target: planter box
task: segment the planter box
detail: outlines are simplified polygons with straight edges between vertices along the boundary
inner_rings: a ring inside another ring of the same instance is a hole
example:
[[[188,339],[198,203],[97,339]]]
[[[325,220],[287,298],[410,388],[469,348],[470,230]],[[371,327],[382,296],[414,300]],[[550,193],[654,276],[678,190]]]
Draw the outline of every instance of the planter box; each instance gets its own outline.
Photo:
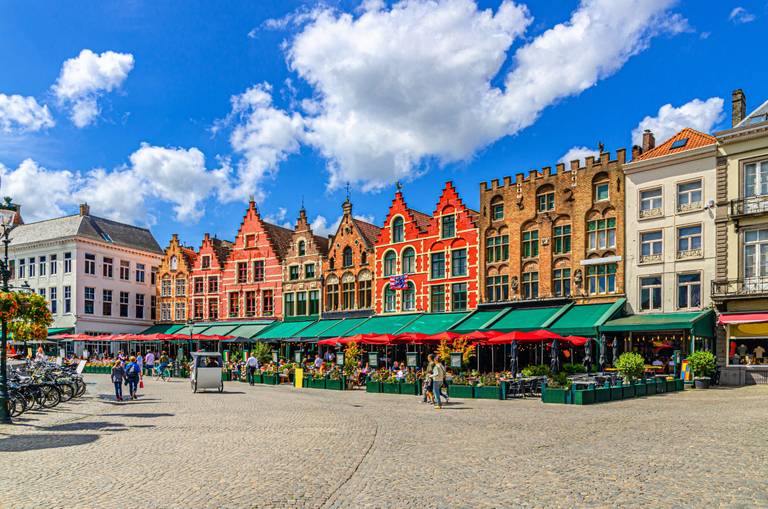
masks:
[[[256,383],[264,383],[263,380],[263,375],[260,373],[255,373],[253,376],[253,382]]]
[[[551,388],[547,387],[542,389],[542,403],[551,403],[566,404],[568,401],[568,396],[571,391],[566,389],[560,388]]]
[[[666,385],[666,392],[673,392],[677,390],[677,386],[676,385],[675,380],[667,380],[665,381]]]
[[[311,378],[309,382],[309,386],[310,388],[319,389],[325,389],[326,387],[326,379],[324,378],[319,379],[313,378]]]
[[[479,399],[502,399],[502,386],[474,386],[474,398]]]
[[[418,381],[417,383],[400,383],[400,394],[409,395],[419,395],[419,385]]]
[[[380,393],[382,392],[381,383],[376,381],[367,381],[366,386],[366,392],[371,393]]]
[[[305,388],[309,388],[310,384],[311,377],[309,376],[303,376],[302,381],[302,387]]]
[[[655,395],[656,393],[657,384],[656,384],[655,380],[648,380],[646,383],[646,395]]]
[[[583,390],[573,390],[573,403],[577,405],[585,405],[594,404],[596,401],[596,393],[597,389],[587,389]]]
[[[611,401],[611,388],[607,387],[599,387],[595,389],[595,402],[598,403],[608,402]]]
[[[395,382],[397,383],[382,383],[382,392],[388,394],[400,394],[400,385],[402,384]]]
[[[694,388],[697,389],[708,389],[710,386],[710,379],[703,378],[705,379],[695,379],[694,382]]]
[[[635,396],[635,389],[634,385],[630,384],[628,385],[623,385],[622,388],[622,395],[624,399],[634,398]]]
[[[324,388],[330,390],[345,390],[345,380],[342,378],[338,379],[326,379]]]
[[[449,397],[454,398],[474,398],[474,387],[470,385],[466,385],[448,384],[448,393]]]
[[[685,381],[681,379],[675,379],[674,382],[675,382],[675,386],[677,391],[683,391],[685,388]]]
[[[272,385],[276,385],[278,382],[278,376],[276,375],[266,374],[262,374],[262,383]]]
[[[611,393],[611,400],[614,401],[618,401],[623,399],[623,390],[622,386],[612,386],[610,387]]]
[[[637,397],[646,396],[647,394],[646,384],[643,380],[634,384],[635,392],[635,396]]]
[[[658,394],[665,393],[666,391],[666,381],[662,379],[656,379],[656,393]]]

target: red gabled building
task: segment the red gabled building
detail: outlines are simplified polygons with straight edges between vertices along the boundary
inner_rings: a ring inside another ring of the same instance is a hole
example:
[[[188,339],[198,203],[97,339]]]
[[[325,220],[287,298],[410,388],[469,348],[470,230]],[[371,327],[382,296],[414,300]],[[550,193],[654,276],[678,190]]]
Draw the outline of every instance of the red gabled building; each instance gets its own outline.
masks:
[[[478,213],[466,207],[450,181],[444,187],[434,213],[430,215],[409,208],[399,188],[396,193],[376,244],[375,281],[376,313],[392,313],[421,311],[438,312],[474,309],[478,302]],[[403,289],[394,289],[390,279],[398,276],[404,276],[405,282]]]
[[[221,297],[222,283],[226,261],[233,246],[231,242],[212,237],[206,232],[190,273],[189,302],[189,318],[195,320],[215,321],[226,316],[226,309],[222,307],[224,303]]]
[[[283,318],[282,288],[282,262],[289,247],[293,231],[265,222],[261,217],[252,199],[249,205],[223,270],[221,297],[221,319],[264,318]]]

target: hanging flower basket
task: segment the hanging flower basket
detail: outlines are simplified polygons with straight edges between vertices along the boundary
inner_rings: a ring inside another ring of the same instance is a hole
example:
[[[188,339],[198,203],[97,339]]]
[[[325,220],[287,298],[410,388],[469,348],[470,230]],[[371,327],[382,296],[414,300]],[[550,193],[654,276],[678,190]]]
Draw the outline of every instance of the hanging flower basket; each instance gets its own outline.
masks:
[[[9,292],[0,292],[0,320],[4,320],[8,322],[16,318],[19,310],[19,306],[15,295]]]

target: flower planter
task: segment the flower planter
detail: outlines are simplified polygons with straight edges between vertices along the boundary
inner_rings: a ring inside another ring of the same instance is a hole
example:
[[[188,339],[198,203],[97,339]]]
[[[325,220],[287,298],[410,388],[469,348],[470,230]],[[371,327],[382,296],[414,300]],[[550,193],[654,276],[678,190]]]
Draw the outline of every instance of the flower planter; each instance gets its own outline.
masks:
[[[666,392],[673,392],[677,390],[677,386],[675,382],[675,380],[667,380],[665,381],[666,385]]]
[[[635,398],[635,389],[634,385],[630,384],[626,385],[622,385],[622,395],[623,399]]]
[[[326,379],[324,388],[330,390],[345,390],[345,380],[342,378],[338,379]]]
[[[641,380],[642,381],[639,381],[635,382],[634,386],[635,390],[635,396],[638,397],[645,396],[647,395],[647,391],[645,382]]]
[[[596,401],[596,393],[598,389],[586,389],[582,390],[573,390],[573,403],[577,405],[585,405],[594,404]]]
[[[646,395],[655,395],[657,386],[656,381],[651,379],[646,381]]]
[[[610,386],[611,393],[611,400],[614,401],[618,401],[623,399],[623,390],[622,386],[618,385],[614,386]]]
[[[393,383],[384,382],[383,384],[382,382],[382,392],[388,394],[400,394],[400,386],[401,384],[397,382]]]
[[[419,395],[419,383],[400,383],[400,394],[409,395]]]
[[[542,394],[541,398],[543,403],[549,403],[566,404],[568,401],[568,396],[571,390],[560,388],[556,388],[542,387]]]
[[[263,379],[263,375],[259,372],[260,373],[255,373],[253,376],[253,382],[256,383],[264,383]]]
[[[474,398],[479,399],[502,399],[502,390],[501,386],[474,386]]]
[[[710,386],[710,379],[708,378],[696,378],[694,381],[694,385],[695,389],[708,389]]]
[[[676,379],[674,380],[675,384],[675,390],[679,391],[683,391],[685,387],[685,381],[681,379]]]
[[[309,388],[310,386],[311,376],[307,375],[302,377],[302,387],[305,388]]]
[[[611,388],[607,387],[599,387],[595,389],[595,402],[598,403],[608,402],[611,401]]]
[[[656,381],[656,393],[658,394],[665,393],[666,391],[666,381],[663,379],[658,379],[658,378],[654,381]]]
[[[462,398],[474,398],[474,386],[469,385],[448,384],[448,393],[449,397]]]
[[[380,393],[382,392],[381,383],[377,381],[367,381],[366,386],[366,392],[371,393]]]
[[[262,383],[272,385],[276,385],[278,382],[278,376],[274,374],[269,374],[263,373],[262,376]]]
[[[318,378],[312,378],[309,383],[309,387],[315,389],[325,389],[326,387],[326,379],[324,378],[316,379]]]

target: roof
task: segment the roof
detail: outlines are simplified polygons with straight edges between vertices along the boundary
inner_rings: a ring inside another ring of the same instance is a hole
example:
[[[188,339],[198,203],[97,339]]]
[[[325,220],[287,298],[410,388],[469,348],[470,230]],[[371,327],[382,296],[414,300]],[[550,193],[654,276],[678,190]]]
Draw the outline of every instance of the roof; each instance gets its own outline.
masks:
[[[717,141],[715,137],[695,130],[690,128],[684,128],[676,134],[663,143],[648,151],[640,155],[636,160],[646,160],[654,158],[682,152],[710,145],[714,145]],[[676,148],[672,148],[676,141],[680,141],[682,145]],[[683,145],[682,140],[687,140]]]
[[[187,266],[191,269],[193,266],[198,254],[193,249],[188,247],[182,246],[181,248],[181,252],[187,262]]]
[[[660,313],[638,314],[615,319],[607,322],[601,327],[601,331],[614,332],[644,331],[648,332],[682,330],[690,330],[693,335],[712,338],[715,334],[714,310],[709,309],[704,311],[692,312]]]
[[[472,209],[467,208],[466,211],[470,218],[470,219],[475,226],[478,224],[479,219],[480,215],[479,212]]]
[[[214,237],[210,239],[212,247],[220,265],[223,265],[226,261],[233,247],[233,243],[232,242],[220,239]]]
[[[323,256],[327,255],[329,246],[329,238],[316,235],[313,235],[314,241],[317,248]]]
[[[15,245],[39,242],[67,237],[80,237],[115,245],[158,254],[162,255],[163,251],[152,234],[148,229],[90,215],[81,215],[77,214],[53,219],[19,225],[11,231],[10,238]]]
[[[745,127],[764,122],[768,121],[768,101],[763,103],[763,104],[748,115],[740,122],[734,127],[736,128]]]
[[[417,226],[421,231],[426,231],[431,223],[432,216],[416,210],[408,208],[408,210],[413,216]]]
[[[280,226],[265,222],[262,223],[270,238],[276,251],[277,256],[282,259],[286,254],[290,247],[292,241],[293,231],[289,229]]]
[[[367,222],[354,218],[353,219],[354,223],[360,231],[362,235],[365,242],[367,243],[368,247],[373,247],[375,244],[379,235],[381,228],[377,226]]]

